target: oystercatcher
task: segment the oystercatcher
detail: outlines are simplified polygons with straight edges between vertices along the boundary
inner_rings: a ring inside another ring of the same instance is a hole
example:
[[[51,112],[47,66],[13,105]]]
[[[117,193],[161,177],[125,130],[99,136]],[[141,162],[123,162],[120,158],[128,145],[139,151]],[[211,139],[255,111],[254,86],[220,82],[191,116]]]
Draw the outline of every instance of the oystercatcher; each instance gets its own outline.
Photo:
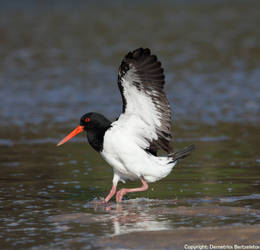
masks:
[[[89,144],[112,166],[114,173],[111,190],[103,202],[108,202],[116,193],[116,201],[121,202],[124,195],[130,192],[138,192],[148,190],[148,182],[155,182],[167,176],[176,164],[178,160],[189,155],[194,148],[194,145],[189,146],[178,152],[174,152],[171,143],[172,139],[171,128],[171,112],[169,103],[163,90],[165,81],[164,80],[163,68],[155,55],[151,55],[150,49],[139,48],[125,55],[119,68],[118,79],[118,86],[121,93],[123,104],[122,114],[116,120],[112,122],[101,114],[93,112],[87,113],[81,117],[80,124],[69,134],[57,144],[58,147],[82,131],[86,131]],[[118,181],[125,182],[127,180],[137,180],[141,181],[142,185],[141,187],[129,189],[124,188],[116,192]],[[167,156],[158,156],[158,150],[162,150],[166,152]]]

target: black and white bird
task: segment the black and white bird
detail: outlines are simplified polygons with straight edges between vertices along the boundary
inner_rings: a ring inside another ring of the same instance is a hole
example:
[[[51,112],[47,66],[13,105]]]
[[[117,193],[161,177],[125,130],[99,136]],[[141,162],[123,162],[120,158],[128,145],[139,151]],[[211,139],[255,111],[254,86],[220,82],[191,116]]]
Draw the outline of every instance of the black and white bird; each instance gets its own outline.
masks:
[[[112,166],[114,173],[112,189],[103,202],[108,202],[116,193],[116,201],[121,202],[124,195],[130,192],[136,192],[148,190],[148,183],[157,181],[167,176],[176,164],[178,160],[189,155],[194,148],[194,145],[189,146],[182,150],[177,152],[173,152],[172,144],[171,123],[171,112],[169,103],[163,90],[165,84],[163,70],[160,63],[155,55],[152,55],[149,49],[138,48],[125,56],[119,68],[118,79],[118,86],[121,93],[123,104],[122,114],[116,120],[112,122],[102,115],[94,112],[87,113],[81,117],[79,126],[57,144],[58,147],[82,131],[86,131],[89,144]],[[141,187],[129,189],[124,188],[116,192],[117,185],[119,181],[125,182],[127,180],[139,180],[143,183]],[[167,154],[166,156],[157,156],[159,150],[164,150]]]

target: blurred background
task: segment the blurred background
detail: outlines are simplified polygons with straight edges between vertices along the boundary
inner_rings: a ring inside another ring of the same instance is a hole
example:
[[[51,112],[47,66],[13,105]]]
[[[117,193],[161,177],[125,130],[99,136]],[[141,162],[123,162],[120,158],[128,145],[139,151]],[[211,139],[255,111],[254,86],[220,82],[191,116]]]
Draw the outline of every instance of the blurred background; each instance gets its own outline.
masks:
[[[55,147],[56,143],[75,127],[84,113],[94,111],[102,113],[110,119],[115,119],[122,111],[121,97],[117,85],[117,71],[123,57],[130,51],[140,47],[148,47],[157,55],[165,70],[166,80],[165,90],[173,111],[174,146],[177,150],[194,142],[196,150],[191,157],[180,163],[166,179],[152,185],[150,191],[140,194],[130,194],[127,198],[145,197],[150,200],[179,199],[183,206],[200,205],[206,201],[218,206],[224,200],[227,206],[238,206],[259,209],[260,159],[259,153],[260,133],[260,11],[260,2],[256,0],[238,1],[216,1],[191,0],[179,1],[37,1],[0,0],[0,196],[1,246],[6,248],[47,246],[67,246],[65,240],[77,237],[87,246],[93,238],[115,233],[111,227],[111,221],[91,227],[84,225],[77,226],[69,224],[64,226],[49,221],[50,216],[66,213],[85,212],[92,214],[101,213],[86,206],[93,198],[105,197],[110,188],[112,177],[112,170],[86,142],[85,136],[79,136],[59,149]],[[259,223],[259,216],[246,214],[235,217],[207,218],[156,216],[149,217],[149,213],[142,207],[141,221],[155,223],[153,229],[167,229],[188,226],[196,227]],[[123,228],[123,232],[135,231],[134,220],[126,225],[119,221],[116,228]],[[139,183],[127,183],[131,187]]]
[[[71,122],[75,123],[83,113],[94,110],[105,114],[110,118],[115,118],[121,111],[121,98],[117,88],[117,70],[123,56],[129,51],[139,47],[148,47],[159,57],[165,70],[166,78],[166,92],[172,106],[176,121],[187,120],[215,123],[220,121],[239,122],[259,121],[260,115],[260,82],[260,35],[258,31],[260,20],[258,1],[182,1],[164,1],[160,4],[155,1],[130,1],[100,1],[96,3],[92,1],[15,1],[1,1],[0,20],[0,81],[1,87],[0,98],[1,104],[0,114],[1,118],[0,125],[14,124],[20,126],[30,123],[37,124],[44,122],[51,124],[64,122],[69,127]]]

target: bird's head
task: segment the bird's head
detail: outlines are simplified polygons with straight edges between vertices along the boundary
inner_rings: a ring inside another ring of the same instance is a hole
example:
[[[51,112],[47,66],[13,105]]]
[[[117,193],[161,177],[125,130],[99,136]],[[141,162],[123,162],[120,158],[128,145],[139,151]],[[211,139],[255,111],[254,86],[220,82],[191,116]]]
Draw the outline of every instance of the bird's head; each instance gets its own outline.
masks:
[[[79,125],[70,133],[57,144],[57,146],[60,146],[78,134],[84,131],[88,132],[91,131],[97,132],[98,131],[102,130],[107,127],[110,126],[111,122],[106,118],[102,115],[97,113],[92,112],[84,114],[82,117],[81,117]]]

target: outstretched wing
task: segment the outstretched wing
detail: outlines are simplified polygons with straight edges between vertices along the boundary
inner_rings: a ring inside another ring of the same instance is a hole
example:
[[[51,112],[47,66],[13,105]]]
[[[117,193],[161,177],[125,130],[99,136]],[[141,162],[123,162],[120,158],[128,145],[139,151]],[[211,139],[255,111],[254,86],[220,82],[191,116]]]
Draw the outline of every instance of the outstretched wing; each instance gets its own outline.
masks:
[[[142,135],[150,144],[148,151],[153,154],[156,154],[159,149],[165,150],[168,153],[172,152],[171,142],[172,138],[171,131],[171,112],[169,104],[163,89],[165,81],[164,80],[163,68],[155,55],[151,55],[150,49],[139,48],[127,54],[124,58],[119,68],[118,81],[118,85],[122,96],[123,104],[123,114],[128,115],[135,114],[144,122],[142,125]]]

